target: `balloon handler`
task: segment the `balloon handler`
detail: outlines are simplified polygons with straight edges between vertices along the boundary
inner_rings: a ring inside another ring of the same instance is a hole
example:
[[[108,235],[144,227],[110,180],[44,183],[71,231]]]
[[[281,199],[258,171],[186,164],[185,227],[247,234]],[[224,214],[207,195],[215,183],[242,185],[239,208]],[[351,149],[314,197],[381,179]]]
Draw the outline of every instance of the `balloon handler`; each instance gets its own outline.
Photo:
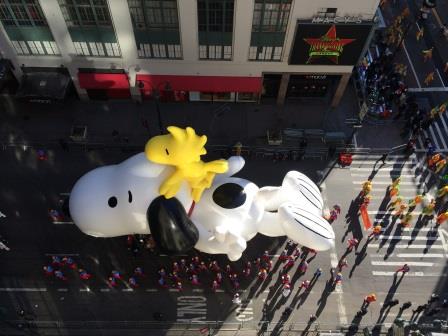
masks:
[[[317,251],[329,250],[334,244],[335,234],[330,224],[323,218],[324,204],[320,190],[308,177],[297,171],[289,171],[284,178],[281,186],[268,186],[260,188],[251,181],[233,176],[244,167],[245,160],[240,156],[234,156],[226,160],[203,162],[200,157],[205,154],[206,135],[198,136],[193,129],[170,126],[167,134],[153,137],[146,144],[144,153],[137,154],[119,164],[100,167],[88,172],[77,181],[72,190],[69,201],[70,214],[78,228],[86,234],[96,237],[111,237],[133,234],[151,234],[162,253],[174,255],[185,253],[193,248],[212,254],[226,254],[231,261],[238,260],[246,248],[247,242],[258,233],[273,237],[285,235],[300,244]]]

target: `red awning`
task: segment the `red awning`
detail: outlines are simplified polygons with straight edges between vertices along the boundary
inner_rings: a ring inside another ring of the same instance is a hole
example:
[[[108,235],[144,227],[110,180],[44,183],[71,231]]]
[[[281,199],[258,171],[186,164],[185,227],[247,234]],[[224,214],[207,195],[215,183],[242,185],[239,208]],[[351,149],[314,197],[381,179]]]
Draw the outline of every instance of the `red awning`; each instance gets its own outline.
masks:
[[[166,87],[170,87],[170,90],[177,91],[219,92],[261,92],[262,86],[262,77],[247,77],[225,76],[187,76],[165,75],[137,75],[136,80],[141,82],[143,85],[143,91],[147,92],[156,89],[162,91],[166,91]]]
[[[88,89],[129,89],[129,83],[128,78],[126,74],[106,73],[78,73],[79,84],[81,88]]]

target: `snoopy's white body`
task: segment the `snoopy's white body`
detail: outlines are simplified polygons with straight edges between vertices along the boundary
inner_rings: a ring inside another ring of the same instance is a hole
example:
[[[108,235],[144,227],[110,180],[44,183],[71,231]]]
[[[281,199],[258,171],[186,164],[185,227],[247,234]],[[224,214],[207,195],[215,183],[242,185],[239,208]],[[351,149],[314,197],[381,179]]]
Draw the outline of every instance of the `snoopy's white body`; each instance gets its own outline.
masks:
[[[199,231],[199,239],[195,247],[203,252],[215,254],[227,254],[230,260],[238,260],[246,247],[246,242],[259,233],[271,236],[281,236],[285,235],[301,244],[316,250],[328,250],[333,246],[335,235],[330,225],[322,216],[323,202],[318,188],[303,174],[293,171],[286,175],[281,187],[265,187],[260,189],[253,182],[231,176],[240,170],[244,165],[244,160],[240,157],[230,157],[229,162],[229,171],[225,174],[217,175],[211,187],[204,192],[200,201],[195,206],[190,218]],[[70,195],[70,213],[76,225],[86,234],[97,237],[111,237],[132,234],[150,234],[146,213],[151,202],[159,196],[158,187],[174,171],[171,167],[153,163],[147,160],[144,153],[140,153],[119,164],[98,168],[86,174],[77,181]],[[225,209],[214,202],[213,195],[216,189],[226,183],[236,184],[244,189],[245,202],[236,208]],[[192,204],[188,185],[184,183],[176,197],[188,213]],[[116,207],[109,207],[108,200],[114,196],[117,200]]]

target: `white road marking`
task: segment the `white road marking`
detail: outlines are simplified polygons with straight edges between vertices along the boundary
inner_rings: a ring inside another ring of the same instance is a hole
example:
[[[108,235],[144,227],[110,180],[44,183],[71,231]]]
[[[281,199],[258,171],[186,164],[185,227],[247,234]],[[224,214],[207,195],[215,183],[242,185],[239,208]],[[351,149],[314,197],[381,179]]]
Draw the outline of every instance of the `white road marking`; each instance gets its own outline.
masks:
[[[403,266],[405,262],[401,261],[397,261],[399,262],[393,261],[371,261],[371,264],[375,266]],[[406,264],[409,266],[417,266],[428,267],[432,267],[437,264],[430,262],[416,262],[406,261]]]
[[[410,66],[417,83],[418,87],[421,88],[421,84],[418,77],[413,64],[410,57],[405,44],[405,43],[404,39],[402,42],[403,50],[404,50],[409,62]]]
[[[440,138],[443,144],[443,149],[447,149],[447,145],[444,139],[444,137],[437,123],[433,123],[433,124],[437,130],[437,131],[440,136]]]
[[[0,211],[0,218],[6,218],[7,216]]]
[[[58,288],[57,291],[60,292],[68,292],[68,289],[66,288]]]
[[[110,292],[110,288],[101,288],[100,291],[103,292]]]
[[[348,321],[346,310],[343,299],[343,291],[342,286],[336,286],[335,288],[335,292],[337,295],[337,299],[339,315],[339,320],[340,324],[345,325],[349,322]],[[331,263],[332,267],[334,268],[338,267],[338,257],[335,251],[335,248],[333,247],[334,252],[330,253]]]
[[[435,70],[438,75],[439,79],[442,84],[442,85],[445,89],[445,85],[443,80],[437,67]]]
[[[419,272],[409,272],[405,274],[405,277],[445,277],[448,275],[446,274],[437,273]],[[372,271],[372,275],[377,276],[393,276],[397,273],[393,272],[375,271]],[[401,274],[397,275],[400,276],[401,276]]]
[[[123,291],[121,292],[132,292],[135,290],[131,288],[125,288],[121,290]]]
[[[444,129],[444,130],[448,131],[448,128],[445,122],[445,117],[444,119],[445,114],[444,113],[441,117],[440,115],[440,119],[443,125]]]
[[[204,292],[204,290],[202,289],[194,289],[191,291],[196,292]]]
[[[442,244],[443,250],[444,248],[445,255],[448,259],[448,245],[446,239],[446,237],[447,233],[445,229],[439,229],[440,231],[440,236]]]
[[[411,253],[407,254],[408,253],[404,253],[392,254],[394,253],[387,255],[390,257],[409,258],[445,258],[444,254],[428,254],[420,253],[416,254]],[[373,258],[382,258],[386,255],[384,254],[375,254],[370,256]]]
[[[378,185],[390,185],[393,183],[390,181],[379,181],[373,180],[373,186]],[[400,187],[402,185],[410,185],[415,186],[415,181],[401,181],[400,183]],[[352,181],[353,184],[361,185],[366,181]]]
[[[381,235],[380,234],[379,239],[396,240],[436,240],[436,241],[440,240],[440,237],[422,237],[418,236],[414,237],[408,236],[389,236]]]
[[[396,249],[425,249],[429,247],[426,245],[416,245],[398,244],[393,247]],[[434,249],[443,249],[443,246],[436,245],[432,245],[430,248],[431,250]],[[378,248],[381,246],[378,244],[369,244],[368,247],[371,248]],[[382,247],[386,247],[388,246],[384,246]]]
[[[377,211],[371,210],[367,211],[369,215],[377,215],[375,214],[381,215],[385,215],[389,214],[394,215],[395,211],[395,210],[392,209],[391,211]],[[414,211],[411,213],[415,216],[413,217],[416,217],[423,213],[420,211]]]
[[[177,291],[179,290],[175,289],[170,288],[169,291],[170,292],[179,292]]]
[[[222,289],[217,289],[216,292],[224,292],[224,290]]]
[[[77,253],[65,253],[67,254],[61,253],[46,253],[45,256],[79,256],[79,254]]]
[[[146,292],[157,292],[158,290],[153,288],[151,289],[146,289]]]
[[[436,148],[441,148],[441,147],[438,142],[438,139],[437,139],[433,130],[433,126],[432,124],[429,128],[429,132],[431,133],[431,139],[434,144]]]
[[[47,288],[0,288],[0,291],[11,292],[46,292],[47,290]]]
[[[88,288],[80,288],[79,291],[82,292],[90,292],[90,289]]]
[[[66,224],[68,225],[72,225],[75,223],[72,221],[53,221],[52,223],[56,225],[62,225]]]
[[[373,183],[376,183],[376,179],[379,178],[387,178],[391,180],[392,181],[390,174],[376,174],[373,180]],[[400,176],[403,181],[404,179],[405,178],[416,178],[416,174],[401,174]],[[351,176],[356,177],[366,177],[366,178],[371,174],[367,172],[368,173],[362,174],[352,173]],[[390,183],[391,185],[391,182]]]

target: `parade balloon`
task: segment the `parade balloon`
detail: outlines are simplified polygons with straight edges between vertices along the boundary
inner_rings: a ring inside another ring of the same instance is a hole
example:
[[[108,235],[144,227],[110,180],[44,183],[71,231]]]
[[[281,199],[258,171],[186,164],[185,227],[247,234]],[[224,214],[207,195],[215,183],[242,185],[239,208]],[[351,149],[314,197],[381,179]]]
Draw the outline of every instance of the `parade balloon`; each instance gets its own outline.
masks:
[[[81,177],[74,186],[69,199],[70,213],[75,224],[86,234],[97,237],[112,237],[131,234],[152,234],[161,251],[169,254],[184,253],[193,247],[204,252],[214,254],[226,254],[230,260],[238,260],[246,248],[247,242],[258,233],[273,237],[286,236],[300,244],[319,251],[327,250],[334,246],[335,235],[331,226],[323,217],[324,203],[318,187],[306,176],[296,171],[287,172],[280,187],[269,186],[260,188],[251,181],[233,176],[244,167],[244,159],[238,156],[206,163],[199,160],[205,143],[203,138],[197,136],[193,130],[183,130],[179,133],[178,128],[171,128],[170,135],[157,136],[149,141],[143,153],[138,154],[119,164],[97,168]],[[187,159],[182,152],[181,140],[186,142],[187,150],[194,158]]]

